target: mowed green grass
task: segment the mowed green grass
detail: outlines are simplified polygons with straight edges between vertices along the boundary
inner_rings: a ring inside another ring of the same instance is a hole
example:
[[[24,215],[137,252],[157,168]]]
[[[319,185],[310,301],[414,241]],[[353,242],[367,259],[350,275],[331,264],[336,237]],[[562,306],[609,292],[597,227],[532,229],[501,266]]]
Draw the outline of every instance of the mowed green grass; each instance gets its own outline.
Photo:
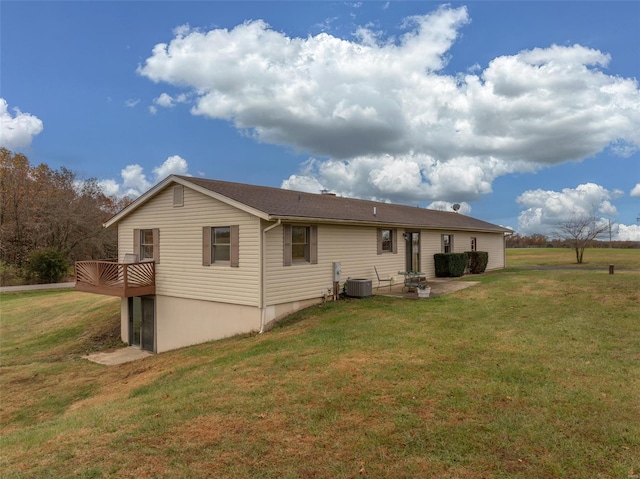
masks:
[[[331,303],[304,310],[265,335],[238,337],[162,354],[121,366],[105,367],[81,359],[82,352],[94,349],[105,332],[119,328],[118,299],[72,292],[2,295],[0,403],[1,478],[65,477],[198,478],[202,477],[263,478],[416,478],[503,478],[628,477],[640,473],[640,271],[626,270],[609,276],[607,269],[531,270],[513,267],[473,277],[479,284],[450,295],[419,301],[380,297]],[[86,321],[77,311],[87,310]]]
[[[585,250],[582,265],[577,265],[575,250],[568,248],[517,248],[507,250],[507,261],[509,266],[564,266],[581,267],[585,269],[595,267],[608,268],[609,264],[614,264],[614,270],[627,269],[640,269],[640,250],[634,249],[589,248]]]

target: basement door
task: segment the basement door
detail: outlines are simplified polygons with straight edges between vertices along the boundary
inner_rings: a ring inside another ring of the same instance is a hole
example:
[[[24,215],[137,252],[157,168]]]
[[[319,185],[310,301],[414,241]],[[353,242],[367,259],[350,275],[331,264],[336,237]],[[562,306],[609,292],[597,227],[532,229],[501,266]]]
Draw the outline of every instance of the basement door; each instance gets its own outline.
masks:
[[[153,296],[129,297],[129,344],[151,352],[155,352],[155,299]]]

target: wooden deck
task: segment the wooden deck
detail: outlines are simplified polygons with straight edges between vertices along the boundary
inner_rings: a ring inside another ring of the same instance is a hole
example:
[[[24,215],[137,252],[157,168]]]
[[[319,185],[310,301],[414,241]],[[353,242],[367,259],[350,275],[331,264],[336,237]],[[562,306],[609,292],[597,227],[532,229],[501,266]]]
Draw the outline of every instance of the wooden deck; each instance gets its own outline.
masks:
[[[122,297],[142,296],[155,294],[155,265],[154,261],[129,263],[122,263],[107,261],[80,261],[75,263],[76,277],[76,290],[86,292]]]

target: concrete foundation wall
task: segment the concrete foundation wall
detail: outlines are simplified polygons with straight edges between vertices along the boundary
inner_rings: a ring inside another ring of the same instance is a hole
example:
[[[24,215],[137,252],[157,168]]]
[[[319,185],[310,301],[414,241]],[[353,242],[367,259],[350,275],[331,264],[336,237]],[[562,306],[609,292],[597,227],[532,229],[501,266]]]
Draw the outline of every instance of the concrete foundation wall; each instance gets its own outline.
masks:
[[[306,300],[290,302],[276,305],[266,306],[265,311],[264,330],[266,331],[270,329],[280,320],[291,314],[314,305],[322,302],[322,298],[315,298]]]
[[[260,324],[260,310],[254,307],[215,302],[163,296],[157,295],[156,300],[156,352],[162,352],[187,346],[259,330]]]
[[[156,295],[155,300],[155,336],[156,352],[158,353],[237,335],[258,332],[261,326],[261,310],[255,307]],[[264,331],[271,329],[278,321],[295,312],[319,303],[322,299],[313,299],[268,306],[265,310],[264,321]],[[125,297],[121,303],[121,337],[124,342],[129,342],[129,322],[128,301]]]

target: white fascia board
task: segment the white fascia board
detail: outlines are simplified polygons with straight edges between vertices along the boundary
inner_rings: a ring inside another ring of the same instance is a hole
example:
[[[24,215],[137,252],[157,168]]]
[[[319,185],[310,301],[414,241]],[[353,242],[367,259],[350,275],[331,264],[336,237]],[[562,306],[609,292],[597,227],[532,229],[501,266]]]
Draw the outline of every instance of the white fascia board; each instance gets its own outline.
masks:
[[[103,224],[103,227],[107,228],[117,223],[147,202],[171,183],[176,183],[232,206],[257,217],[268,220],[270,216],[263,212],[210,190],[199,186],[174,175],[170,175],[143,194],[126,207]]]

